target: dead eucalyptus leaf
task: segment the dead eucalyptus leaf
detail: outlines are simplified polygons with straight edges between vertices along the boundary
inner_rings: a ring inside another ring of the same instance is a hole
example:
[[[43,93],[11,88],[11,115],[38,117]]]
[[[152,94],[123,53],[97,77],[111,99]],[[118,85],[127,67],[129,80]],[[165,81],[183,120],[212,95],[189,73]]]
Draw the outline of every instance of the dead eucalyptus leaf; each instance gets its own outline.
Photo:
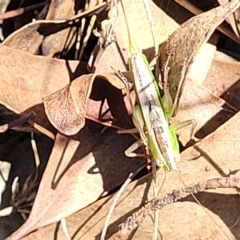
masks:
[[[160,52],[160,60],[163,72],[162,76],[167,76],[167,79],[164,79],[165,83],[169,85],[169,91],[174,103],[174,115],[176,112],[182,92],[187,72],[192,61],[200,47],[208,40],[217,26],[221,23],[232,13],[240,6],[240,2],[237,0],[235,0],[223,6],[220,6],[209,11],[201,14],[190,19],[181,25],[181,27],[177,29],[161,47]]]
[[[58,91],[48,96],[43,99],[44,105],[48,118],[54,127],[59,131],[67,135],[73,135],[77,133],[85,124],[86,108],[86,104],[91,91],[93,81],[90,79],[88,75],[84,75],[74,81],[69,85]]]
[[[42,50],[42,55],[51,57],[63,51],[66,45],[66,42],[69,41],[68,46],[68,50],[72,47],[74,40],[73,35],[75,31],[76,33],[76,26],[71,26],[55,33],[45,37],[42,42],[41,50]],[[46,20],[63,20],[72,18],[75,14],[75,11],[80,10],[75,7],[77,7],[75,2],[71,0],[66,0],[59,2],[55,0],[52,0],[49,7],[48,13],[46,17]],[[73,39],[70,42],[69,39]]]
[[[216,46],[208,43],[204,43],[200,48],[194,59],[194,60],[190,66],[187,75],[187,77],[196,83],[200,85],[203,83],[207,76],[212,63],[215,56],[216,50]]]
[[[26,25],[14,32],[6,38],[3,42],[4,45],[10,47],[24,51],[34,54],[38,54],[40,50],[40,46],[43,40],[45,35],[49,34],[53,34],[53,33],[69,27],[71,26],[71,23],[67,22],[63,20],[37,20]]]
[[[199,206],[191,197],[167,206],[160,211],[160,215],[159,228],[163,239],[196,239],[200,238],[221,240],[226,238],[225,234],[231,239],[240,239],[240,222],[236,220],[239,218],[239,212],[235,210],[239,207],[239,196],[235,189],[217,189],[195,195],[204,207]],[[172,193],[172,190],[179,189],[183,189],[188,185],[197,183],[208,179],[232,175],[239,177],[240,152],[235,150],[239,148],[240,132],[239,126],[240,122],[240,112],[221,126],[221,127],[199,143],[184,151],[181,155],[181,160],[178,164],[179,173],[185,184],[185,186],[175,172],[168,172],[165,180],[165,174],[161,169],[157,173],[157,178],[160,183],[164,181],[159,197],[163,196],[167,193]],[[114,210],[108,229],[107,239],[132,239],[133,235],[135,240],[150,239],[152,234],[151,230],[153,225],[151,217],[147,217],[136,232],[129,231],[124,234],[119,231],[119,225],[122,223],[149,200],[153,199],[153,192],[151,188],[152,179],[152,175],[150,174],[130,184],[125,190],[117,206]],[[99,239],[105,219],[107,213],[112,202],[112,196],[101,199],[92,205],[66,218],[67,223],[70,235],[73,239],[87,240],[92,239]],[[22,239],[29,240],[46,238],[50,238],[54,232],[58,240],[65,240],[65,236],[61,228],[58,224],[53,224],[37,231]],[[210,219],[205,210],[214,220]],[[218,226],[223,229],[221,231]]]
[[[55,0],[51,0],[50,3],[48,11],[46,18],[46,20],[57,20],[70,19],[73,15],[74,17],[74,7],[75,3],[72,1],[66,0],[60,1],[62,2],[58,2]],[[62,10],[64,9],[65,11]]]
[[[41,56],[35,56],[22,51],[7,47],[3,45],[0,45],[0,52],[1,56],[0,63],[0,83],[1,87],[0,96],[0,103],[16,113],[27,113],[34,112],[36,115],[34,121],[44,127],[50,130],[54,130],[47,119],[43,109],[42,98],[66,86],[70,81],[84,72],[82,67],[78,61],[68,61],[48,58]]]
[[[215,94],[219,96],[238,110],[240,109],[240,97],[239,99],[240,91],[239,86],[240,74],[240,62],[216,61],[217,60],[213,61],[213,62],[209,72],[206,79],[203,83],[203,84]]]
[[[0,80],[1,84],[0,99],[1,103],[16,113],[20,113],[42,102],[42,98],[64,87],[73,79],[80,74],[81,70],[78,69],[79,63],[78,61],[68,61],[48,58],[40,56],[34,56],[30,54],[1,45],[0,46],[0,55],[2,56],[0,60]]]
[[[0,58],[0,80],[1,86],[0,99],[0,103],[17,113],[21,113],[29,111],[34,111],[37,115],[35,119],[40,125],[44,124],[43,120],[44,112],[42,108],[42,98],[49,96],[47,99],[54,101],[53,97],[60,97],[55,94],[51,95],[53,93],[59,90],[67,92],[63,88],[72,80],[80,75],[83,71],[79,65],[79,61],[68,61],[55,59],[39,56],[34,56],[30,54],[1,45],[0,46],[0,54],[5,57]],[[104,74],[89,75],[85,81],[86,87],[85,91],[87,95],[91,89],[92,81],[96,76],[100,77],[110,83],[109,85],[113,85],[107,95],[107,90],[110,87],[104,88],[106,84],[101,85],[97,84],[97,86],[90,101],[88,101],[87,113],[87,117],[95,121],[102,121],[99,118],[99,113],[105,112],[104,120],[113,120],[113,116],[109,110],[109,104],[114,113],[115,126],[119,124],[123,127],[127,127],[131,126],[131,118],[126,115],[126,105],[122,102],[123,94],[118,89],[124,88],[124,85],[121,80],[112,73],[108,73]],[[57,120],[58,125],[66,113],[57,112],[58,119]],[[100,88],[106,94],[103,98],[99,97],[102,93],[98,92]],[[73,81],[72,85],[82,84],[80,80],[76,81]],[[68,96],[71,106],[75,106],[71,100],[71,96]],[[70,113],[76,117],[76,112],[68,112],[68,117]],[[79,95],[74,92],[72,97],[76,98]],[[81,108],[81,110],[85,119],[85,110]],[[50,120],[56,116],[50,116]],[[69,101],[66,99],[62,99],[62,101]],[[56,106],[62,103],[57,102]],[[73,91],[78,91],[76,87]],[[81,129],[75,130],[76,133]],[[75,118],[70,120],[73,122]],[[57,124],[55,127],[58,128]]]
[[[97,184],[102,182],[100,174],[94,175],[94,181],[88,181],[87,176],[88,176],[87,171],[95,164],[93,155],[91,154],[86,155],[81,161],[75,162],[74,166],[69,164],[79,146],[79,141],[69,140],[65,137],[60,135],[57,135],[55,143],[48,164],[41,181],[38,193],[33,206],[32,210],[28,219],[20,229],[12,235],[12,239],[19,239],[30,232],[47,224],[60,220],[57,213],[61,211],[62,217],[60,218],[66,217],[69,213],[72,213],[85,206],[87,202],[91,201],[91,196],[95,196],[94,201],[98,198],[102,192],[102,189],[98,187],[96,189]],[[80,183],[82,185],[82,189],[78,188]],[[68,208],[66,205],[66,200],[69,204]],[[91,187],[92,191],[88,192]],[[76,159],[75,155],[75,161],[81,159]]]
[[[5,39],[3,43],[6,46],[22,50],[34,54],[39,54],[39,48],[45,36],[54,35],[58,32],[64,31],[64,29],[69,28],[73,26],[73,21],[80,18],[90,16],[96,12],[101,11],[106,8],[106,3],[102,3],[86,11],[80,13],[73,16],[69,19],[65,20],[37,20],[26,25],[14,32]],[[44,54],[49,54],[49,51],[51,51],[50,46],[54,48],[53,43],[46,42],[44,50]],[[58,43],[58,48],[63,45],[60,40]]]
[[[80,130],[85,124],[85,120],[87,111],[91,112],[91,109],[87,110],[87,104],[89,96],[92,90],[92,86],[94,81],[96,77],[101,77],[108,81],[113,85],[119,89],[124,88],[124,83],[114,74],[109,73],[105,74],[94,74],[84,75],[76,79],[71,83],[67,86],[60,90],[44,98],[43,99],[45,110],[49,120],[56,129],[62,133],[68,135],[73,135],[80,131]]]
[[[68,216],[94,202],[104,193],[112,190],[121,185],[131,171],[135,171],[139,166],[143,164],[143,159],[138,159],[130,161],[124,154],[124,150],[132,141],[128,135],[119,135],[112,129],[105,133],[104,140],[99,139],[101,136],[91,133],[87,128],[85,128],[74,138],[78,140],[69,139],[62,135],[58,134],[47,166],[41,181],[37,195],[32,210],[28,219],[16,232],[11,235],[11,239],[20,239],[27,234],[39,228],[58,221],[63,218]],[[116,172],[116,167],[122,170]]]

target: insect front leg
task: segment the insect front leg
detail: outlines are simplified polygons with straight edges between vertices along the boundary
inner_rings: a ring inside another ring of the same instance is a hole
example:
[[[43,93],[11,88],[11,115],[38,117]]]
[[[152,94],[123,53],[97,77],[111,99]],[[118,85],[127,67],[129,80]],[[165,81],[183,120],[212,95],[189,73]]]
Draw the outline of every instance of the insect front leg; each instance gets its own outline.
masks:
[[[139,132],[137,128],[133,128],[131,129],[122,129],[117,131],[118,134],[134,134]]]
[[[125,152],[125,155],[129,157],[149,157],[145,154],[137,153],[133,152],[139,148],[139,147],[145,145],[146,147],[147,143],[146,136],[143,130],[145,125],[144,121],[142,117],[142,113],[140,107],[137,105],[136,105],[133,110],[133,117],[132,115],[133,122],[136,127],[137,128],[122,130],[118,131],[118,133],[139,133],[140,135],[140,139],[136,142],[131,145]]]
[[[139,140],[133,143],[130,147],[125,150],[125,152],[124,152],[127,157],[150,157],[146,154],[142,153],[135,153],[134,151],[138,149],[140,147],[144,145],[142,140],[140,138]]]

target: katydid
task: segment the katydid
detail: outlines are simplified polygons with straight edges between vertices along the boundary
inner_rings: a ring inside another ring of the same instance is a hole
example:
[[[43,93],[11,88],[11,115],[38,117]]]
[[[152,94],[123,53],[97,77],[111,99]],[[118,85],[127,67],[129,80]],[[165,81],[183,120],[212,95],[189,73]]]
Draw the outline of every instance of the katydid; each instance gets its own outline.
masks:
[[[175,127],[169,125],[164,109],[161,102],[160,94],[157,83],[152,73],[146,58],[138,48],[139,47],[134,46],[131,40],[130,32],[128,29],[130,52],[129,64],[132,75],[133,83],[133,87],[136,93],[138,105],[133,108],[133,121],[137,129],[140,133],[141,140],[136,143],[124,152],[130,157],[139,156],[138,154],[130,152],[136,150],[142,143],[148,147],[151,153],[152,158],[156,161],[157,166],[163,166],[165,170],[169,171],[172,170],[177,170],[176,162],[179,158],[179,144],[176,135]]]
[[[156,172],[156,165],[159,167],[163,166],[166,171],[177,170],[176,162],[179,158],[179,144],[176,135],[175,127],[170,127],[162,106],[158,85],[152,73],[146,57],[142,53],[137,47],[133,45],[130,35],[129,25],[127,24],[127,28],[129,37],[129,44],[130,52],[129,65],[132,75],[133,85],[137,98],[137,104],[134,108],[129,96],[129,99],[133,108],[133,122],[140,134],[141,139],[131,146],[124,152],[128,156],[140,156],[129,151],[135,151],[141,144],[143,144],[148,147],[151,155],[154,180],[154,195],[156,199],[158,194]],[[158,213],[155,211],[154,218],[154,226],[153,239],[158,239]],[[127,19],[123,6],[123,12],[127,23]],[[127,88],[128,96],[130,90]],[[145,7],[146,9],[146,2]]]

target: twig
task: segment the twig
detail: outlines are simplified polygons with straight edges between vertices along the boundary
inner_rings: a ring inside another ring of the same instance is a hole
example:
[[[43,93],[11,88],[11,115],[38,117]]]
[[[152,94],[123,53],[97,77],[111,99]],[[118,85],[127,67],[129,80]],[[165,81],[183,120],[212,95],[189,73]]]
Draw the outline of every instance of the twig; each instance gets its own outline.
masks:
[[[32,131],[31,134],[31,143],[32,149],[34,156],[36,170],[39,166],[40,164],[40,159],[39,154],[37,149],[37,145],[34,137],[34,133]]]
[[[26,7],[24,7],[14,10],[6,12],[2,14],[0,14],[0,20],[2,20],[11,18],[21,15],[26,12],[36,9],[43,7],[46,5],[46,2],[41,2],[43,3],[34,4],[30,6]]]
[[[66,218],[63,218],[59,221],[61,221],[61,225],[64,233],[67,240],[71,240],[71,237],[69,233],[67,225]]]
[[[205,191],[209,189],[226,188],[235,188],[240,189],[240,178],[236,177],[221,177],[223,178],[218,178],[210,179],[206,181],[202,182],[199,182],[198,184],[179,190],[175,190],[171,193],[166,195],[165,197],[158,199],[154,199],[150,201],[146,204],[140,209],[131,216],[127,218],[127,219],[124,223],[120,225],[120,230],[123,231],[129,230],[131,231],[137,228],[145,219],[148,216],[153,212],[160,209],[181,199],[191,194],[194,194]]]
[[[27,122],[33,118],[34,117],[34,113],[32,111],[31,113],[23,116],[15,120],[11,121],[11,122],[0,126],[0,133],[6,132],[7,130],[12,129],[17,126],[22,125],[22,124]]]
[[[117,193],[114,198],[111,206],[110,207],[106,218],[104,224],[100,239],[100,240],[104,240],[106,235],[109,222],[114,209],[121,195],[127,186],[138,173],[145,167],[146,167],[146,164],[145,164],[139,168],[135,173],[130,173],[129,177],[127,179],[121,187],[119,191]]]
[[[33,123],[33,127],[38,131],[48,137],[53,140],[55,140],[55,136],[52,132],[40,125],[36,123]]]

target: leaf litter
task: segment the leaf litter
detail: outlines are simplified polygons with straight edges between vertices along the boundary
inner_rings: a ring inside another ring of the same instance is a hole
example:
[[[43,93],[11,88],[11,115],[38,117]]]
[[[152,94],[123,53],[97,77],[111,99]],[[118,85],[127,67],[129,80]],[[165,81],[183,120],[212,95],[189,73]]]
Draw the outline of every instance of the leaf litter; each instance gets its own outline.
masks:
[[[27,221],[12,235],[11,239],[18,239],[35,230],[40,229],[24,238],[27,239],[41,239],[49,235],[50,240],[53,232],[60,228],[56,224],[45,226],[67,217],[67,224],[71,238],[94,239],[100,234],[105,215],[111,203],[107,197],[95,202],[100,197],[120,186],[129,174],[138,168],[143,161],[124,158],[123,152],[131,138],[116,135],[113,130],[108,130],[109,134],[107,139],[101,140],[103,129],[94,134],[90,129],[91,124],[84,127],[86,117],[109,126],[120,128],[129,127],[131,120],[129,111],[124,98],[124,90],[113,73],[106,73],[99,68],[100,73],[82,76],[75,71],[77,67],[82,68],[82,60],[68,61],[30,55],[19,50],[1,45],[3,59],[1,68],[4,75],[1,80],[4,85],[0,99],[1,103],[17,113],[21,114],[34,109],[37,114],[36,121],[43,126],[51,126],[46,118],[42,119],[42,111],[36,111],[36,106],[43,108],[42,98],[44,98],[45,110],[50,121],[58,131],[67,134],[75,134],[81,132],[71,138],[57,133],[54,145],[40,184],[33,208]],[[238,109],[233,103],[219,98],[215,93],[215,89],[211,89],[212,93],[204,87],[192,82],[187,78],[180,103],[179,111],[176,117],[177,121],[190,117],[195,119],[199,122],[198,129],[204,128],[209,121],[216,116],[211,126],[204,130],[201,137],[205,137],[202,141],[185,150],[182,154],[182,160],[179,164],[179,169],[181,176],[186,184],[195,184],[199,182],[218,177],[226,177],[238,174],[237,140],[239,135],[236,126],[238,126],[238,114],[232,117]],[[210,218],[206,221],[206,214],[201,207],[196,204],[190,199],[166,207],[161,212],[160,230],[163,237],[169,239],[183,239],[187,236],[193,239],[197,236],[209,239],[223,239],[222,233]],[[126,220],[129,215],[142,206],[146,200],[152,200],[150,188],[152,176],[149,175],[128,186],[122,201],[115,210],[112,222],[109,227],[108,235],[113,239],[128,239],[118,231],[118,226]],[[207,192],[197,196],[217,223],[222,226],[227,236],[231,239],[238,239],[237,222],[238,217],[234,207],[234,201],[239,201],[229,192],[225,193],[221,190],[217,193]],[[180,189],[182,185],[175,173],[169,173],[160,194],[169,193],[174,189]],[[133,239],[146,239],[151,236],[151,221],[149,217],[141,226]],[[98,92],[97,97],[92,93],[98,83],[105,82],[104,78],[108,80],[107,90],[109,94],[103,96],[102,92]],[[223,209],[227,200],[232,202],[226,208],[233,214],[226,215],[218,209]],[[38,34],[36,26],[26,43],[31,48],[34,34]],[[36,46],[29,52],[36,54],[43,43],[41,38]],[[62,20],[51,20],[53,25],[49,25],[49,20],[40,20],[49,28]],[[55,50],[49,44],[46,53],[53,51],[49,56],[56,54],[59,49]],[[116,88],[118,97],[115,105],[116,96],[109,100],[108,96],[113,94]],[[158,170],[158,178],[163,181],[164,173]],[[176,218],[176,211],[179,216],[189,214],[189,218]],[[184,146],[189,138],[182,138],[182,133],[180,139]],[[107,114],[105,120],[100,117],[103,109]],[[64,237],[59,229],[57,233],[60,239]],[[128,10],[133,14],[131,7],[137,3],[132,2]],[[152,12],[159,11],[157,7],[152,5]],[[224,90],[236,82],[228,82]],[[77,19],[76,15],[65,17],[71,19]],[[69,118],[65,123],[64,114],[68,114]],[[66,36],[61,35],[60,40],[66,41]],[[227,66],[228,62],[221,62],[222,66]],[[68,70],[71,62],[73,70]],[[107,164],[99,164],[99,159]],[[171,31],[177,29],[175,24]],[[194,212],[196,220],[192,220]],[[53,62],[58,68],[52,67]],[[52,108],[47,106],[50,101]],[[232,5],[240,3],[233,1]],[[163,19],[168,19],[163,13]],[[99,75],[102,80],[96,80]],[[77,14],[81,18],[85,15]],[[120,163],[118,168],[116,160]],[[137,20],[134,24],[141,23]],[[190,227],[192,232],[188,234]],[[18,55],[19,59],[14,61]]]
[[[233,175],[237,178],[239,177],[239,156],[235,152],[239,144],[238,138],[239,130],[234,125],[239,123],[239,113],[232,118],[209,136],[199,143],[185,150],[182,154],[182,159],[179,163],[180,174],[185,184],[189,186],[198,182],[216,178],[227,178]],[[201,206],[200,207],[191,196],[185,198],[179,202],[167,206],[161,210],[161,218],[165,220],[160,222],[160,229],[163,239],[168,238],[173,239],[182,239],[186,236],[196,240],[195,236],[200,236],[204,239],[224,239],[224,236],[219,230],[213,222],[206,215]],[[239,239],[239,234],[237,221],[240,212],[236,211],[239,201],[237,190],[225,189],[217,189],[204,192],[196,195],[201,203],[209,212],[214,219],[222,228],[231,239]],[[138,210],[148,201],[153,199],[153,193],[151,184],[152,180],[152,175],[150,174],[130,184],[124,192],[115,210],[110,223],[107,239],[126,239],[133,234],[131,231],[126,231],[123,236],[119,231],[119,225],[125,222],[125,220]],[[100,234],[105,218],[106,213],[111,205],[111,200],[112,196],[100,200],[86,208],[72,215],[67,218],[69,233],[75,239],[96,239]],[[171,194],[173,190],[180,190],[186,188],[177,176],[175,172],[169,172],[159,198],[163,197],[167,194]],[[148,239],[151,235],[152,220],[148,216],[135,234],[134,239]],[[51,236],[52,232],[57,228],[57,223],[41,229],[23,239],[28,239],[41,238],[41,236]],[[165,179],[164,171],[158,171],[157,176],[161,182]],[[60,229],[57,235],[58,239],[64,239],[65,237]],[[232,137],[222,140],[225,135],[233,132]],[[227,145],[231,145],[231,152],[225,150]],[[191,232],[189,232],[189,226],[191,226]],[[77,227],[74,223],[78,222]],[[216,140],[215,144],[211,145]]]

